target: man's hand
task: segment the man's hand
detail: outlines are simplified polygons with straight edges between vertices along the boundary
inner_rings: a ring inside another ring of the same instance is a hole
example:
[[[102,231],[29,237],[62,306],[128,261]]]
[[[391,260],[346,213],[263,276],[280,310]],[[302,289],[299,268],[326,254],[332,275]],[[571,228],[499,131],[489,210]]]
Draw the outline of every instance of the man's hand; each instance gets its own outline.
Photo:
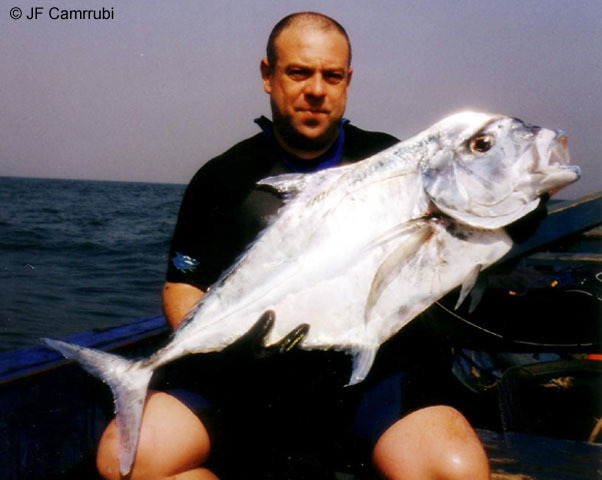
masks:
[[[292,330],[278,342],[272,345],[266,347],[263,342],[265,338],[273,327],[275,320],[275,314],[271,309],[262,314],[258,320],[249,331],[226,349],[230,353],[245,355],[249,355],[255,358],[261,359],[288,352],[296,348],[300,341],[305,337],[309,330],[309,324],[301,324]]]

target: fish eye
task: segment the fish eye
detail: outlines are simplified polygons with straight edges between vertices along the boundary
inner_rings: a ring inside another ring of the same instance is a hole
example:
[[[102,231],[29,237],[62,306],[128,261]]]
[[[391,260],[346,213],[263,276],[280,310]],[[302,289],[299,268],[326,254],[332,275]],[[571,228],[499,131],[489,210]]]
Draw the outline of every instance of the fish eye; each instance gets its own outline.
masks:
[[[473,153],[485,153],[493,147],[494,143],[494,139],[492,135],[488,134],[479,134],[472,138],[470,142],[470,148]]]

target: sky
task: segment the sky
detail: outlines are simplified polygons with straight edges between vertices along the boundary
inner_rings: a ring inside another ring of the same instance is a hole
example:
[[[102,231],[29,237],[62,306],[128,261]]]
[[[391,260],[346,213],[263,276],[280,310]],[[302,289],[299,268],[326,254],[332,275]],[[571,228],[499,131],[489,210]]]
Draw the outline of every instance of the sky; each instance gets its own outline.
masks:
[[[3,0],[0,10],[0,176],[14,176],[185,183],[204,162],[257,131],[252,119],[269,113],[269,102],[260,82],[259,65],[271,27],[283,16],[299,10],[315,10],[336,18],[347,30],[352,42],[354,75],[345,116],[362,129],[389,131],[401,139],[414,135],[449,114],[465,109],[510,115],[540,126],[563,129],[567,134],[573,163],[582,166],[582,180],[560,192],[561,198],[573,198],[602,189],[602,0],[425,0],[421,1],[347,0],[295,1],[257,0],[116,0],[46,1]],[[114,17],[104,20],[52,20],[60,10],[105,8]],[[42,7],[38,18],[26,19],[32,7]],[[21,18],[11,19],[15,6],[22,10]]]

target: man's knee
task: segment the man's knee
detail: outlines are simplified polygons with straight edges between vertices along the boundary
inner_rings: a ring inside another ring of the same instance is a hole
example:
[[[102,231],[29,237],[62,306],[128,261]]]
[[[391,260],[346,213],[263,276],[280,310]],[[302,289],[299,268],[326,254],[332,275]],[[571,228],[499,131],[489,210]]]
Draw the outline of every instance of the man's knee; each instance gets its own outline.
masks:
[[[117,453],[118,449],[117,442],[116,422],[113,420],[107,427],[101,437],[97,451],[96,464],[97,469],[101,476],[107,480],[120,480],[120,476]]]
[[[373,457],[374,467],[387,479],[416,479],[442,478],[449,479],[489,479],[489,469],[487,457],[481,444],[473,429],[461,413],[451,407],[435,406],[416,411],[400,420],[390,427],[381,437],[374,448]]]
[[[131,478],[161,479],[195,468],[204,462],[209,455],[210,443],[208,434],[200,419],[183,404],[173,397],[162,392],[154,392],[148,397],[144,412],[137,451],[132,470]],[[120,479],[118,459],[118,438],[116,424],[113,420],[102,435],[98,448],[96,462],[99,473],[108,480]]]

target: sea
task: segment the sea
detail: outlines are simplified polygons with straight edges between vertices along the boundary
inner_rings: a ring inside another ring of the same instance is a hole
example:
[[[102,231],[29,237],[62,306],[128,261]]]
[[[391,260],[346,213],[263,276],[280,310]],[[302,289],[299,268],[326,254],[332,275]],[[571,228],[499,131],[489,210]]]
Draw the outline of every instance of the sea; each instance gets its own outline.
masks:
[[[161,292],[168,260],[169,245],[185,185],[123,182],[0,177],[0,354],[38,344],[41,337],[59,338],[73,333],[116,326],[161,313]]]

